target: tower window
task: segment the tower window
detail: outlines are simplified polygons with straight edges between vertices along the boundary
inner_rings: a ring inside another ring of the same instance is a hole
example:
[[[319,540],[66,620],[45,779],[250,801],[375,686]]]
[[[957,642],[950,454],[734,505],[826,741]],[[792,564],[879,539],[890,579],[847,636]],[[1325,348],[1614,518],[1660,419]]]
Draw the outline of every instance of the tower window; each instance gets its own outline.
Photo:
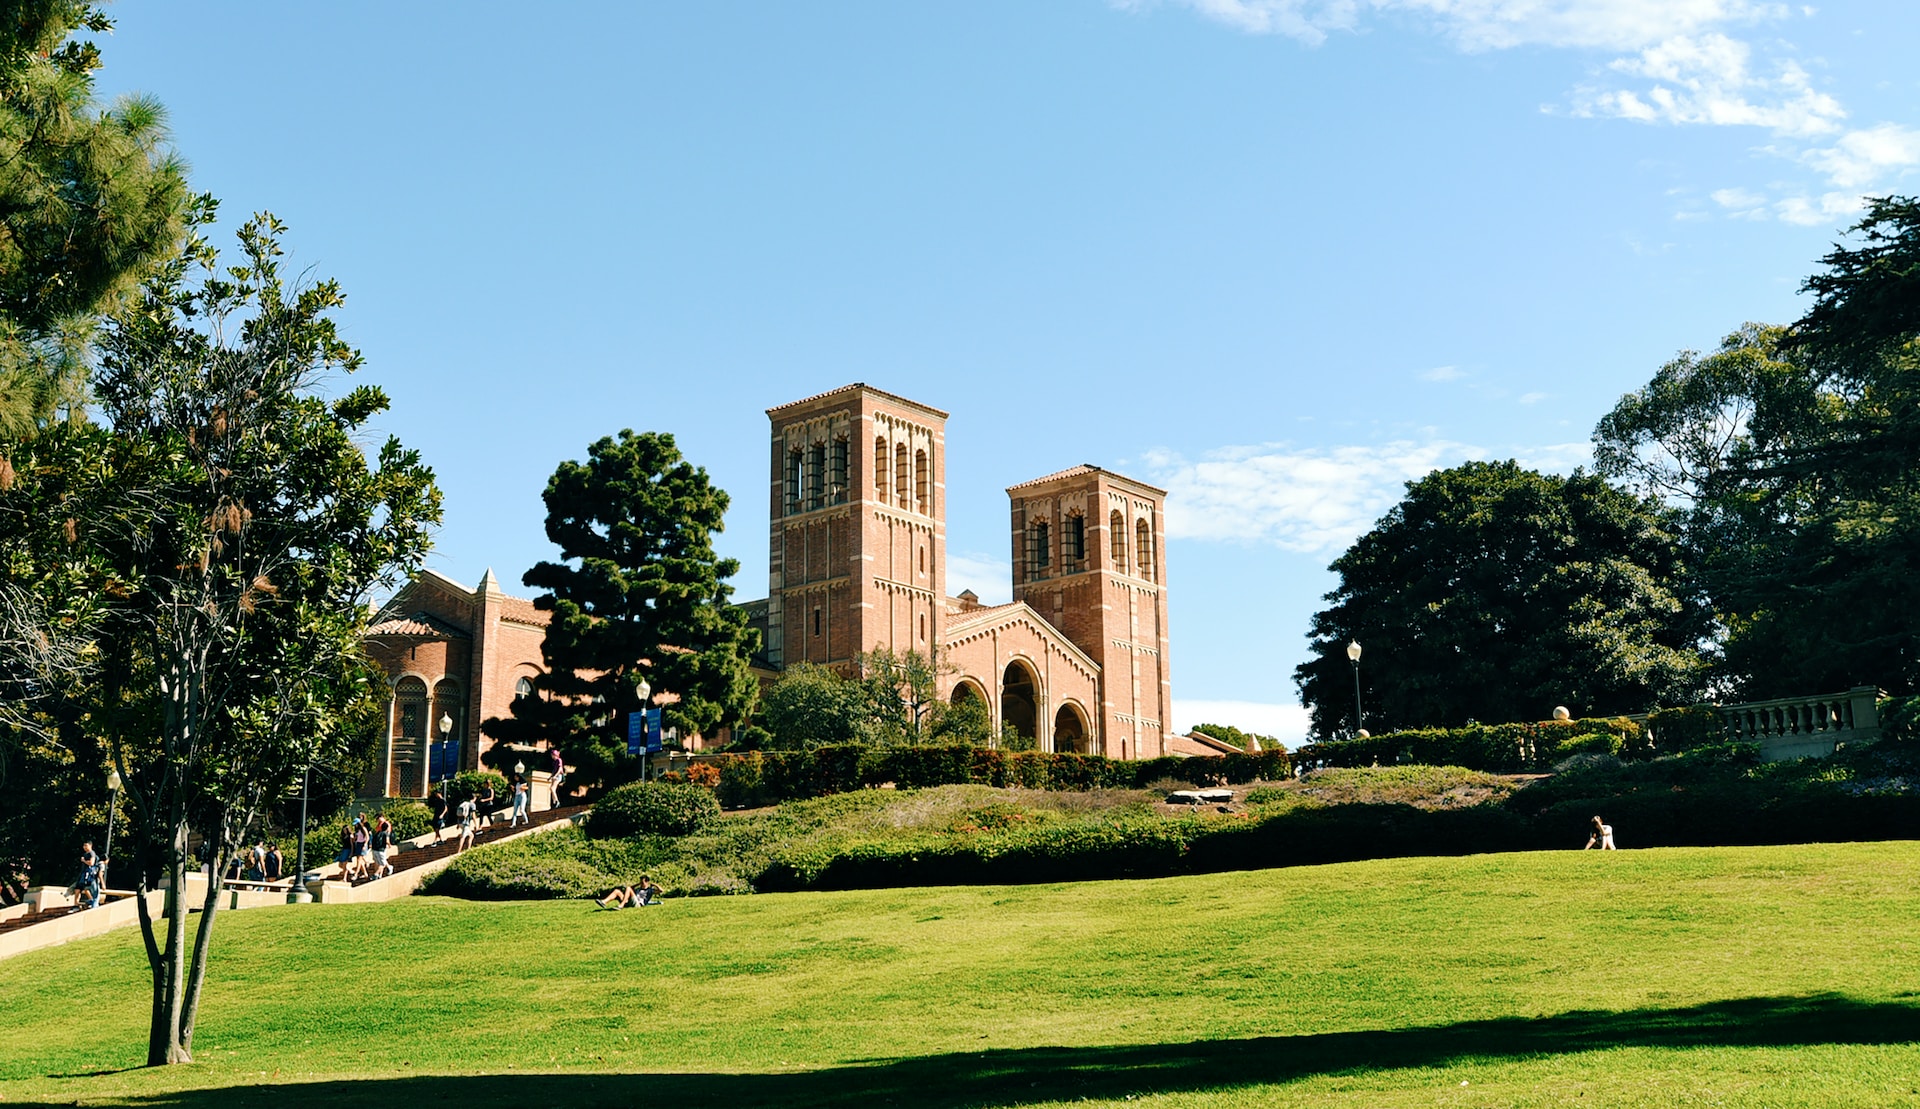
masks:
[[[1063,523],[1063,531],[1061,539],[1061,556],[1063,571],[1076,572],[1082,569],[1085,557],[1085,521],[1083,515],[1077,512],[1067,516]]]
[[[925,613],[919,616],[919,639],[924,642],[927,638],[926,619]]]
[[[1126,573],[1127,554],[1126,531],[1123,515],[1117,510],[1110,512],[1109,520],[1110,544],[1110,561],[1115,572]]]
[[[803,454],[797,446],[788,452],[785,476],[785,513],[792,514],[800,511],[801,484],[803,464]]]
[[[822,628],[822,611],[820,607],[815,607],[812,614],[813,620],[812,634],[817,637],[821,634]]]
[[[808,465],[808,509],[824,508],[826,492],[826,445],[823,441],[812,444],[809,454]]]
[[[1042,519],[1030,525],[1028,531],[1028,577],[1033,578],[1045,577],[1051,559],[1050,540],[1050,524]]]
[[[887,444],[884,436],[876,438],[874,446],[873,469],[874,497],[883,504],[887,502]]]
[[[929,504],[930,500],[930,478],[927,453],[924,449],[915,452],[915,496],[916,510],[923,515],[930,514]]]
[[[910,508],[909,491],[909,462],[908,449],[905,444],[898,444],[895,449],[896,489],[896,504],[903,509]]]
[[[831,502],[835,504],[845,504],[848,497],[848,477],[850,446],[848,438],[844,435],[835,438],[831,445],[831,454],[829,479],[830,487],[829,492]]]
[[[1152,532],[1150,524],[1144,517],[1136,521],[1137,575],[1148,580],[1153,580],[1154,566],[1154,558]]]

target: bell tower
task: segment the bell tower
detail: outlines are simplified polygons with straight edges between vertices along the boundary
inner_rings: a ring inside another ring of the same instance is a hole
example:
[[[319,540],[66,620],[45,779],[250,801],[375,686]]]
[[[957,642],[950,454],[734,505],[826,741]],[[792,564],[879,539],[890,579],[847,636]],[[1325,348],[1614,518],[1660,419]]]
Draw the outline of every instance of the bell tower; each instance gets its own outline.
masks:
[[[1089,464],[1009,487],[1014,599],[1026,603],[1100,665],[1100,719],[1094,722],[1094,752],[1117,758],[1150,758],[1164,755],[1171,718],[1164,524],[1165,491]]]
[[[769,588],[766,655],[776,669],[806,660],[846,671],[857,654],[883,646],[926,653],[940,643],[945,624],[945,412],[858,383],[767,410],[771,426]]]

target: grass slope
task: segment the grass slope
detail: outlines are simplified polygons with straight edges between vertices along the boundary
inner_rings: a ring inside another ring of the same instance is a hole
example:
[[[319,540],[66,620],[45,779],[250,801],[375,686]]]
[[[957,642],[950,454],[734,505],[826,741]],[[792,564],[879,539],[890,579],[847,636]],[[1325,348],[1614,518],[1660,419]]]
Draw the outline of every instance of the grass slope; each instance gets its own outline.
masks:
[[[1077,1102],[1179,1106],[1920,1105],[1920,844],[1888,843],[1400,859],[1322,867],[1057,886],[936,888],[682,900],[649,910],[596,914],[578,902],[484,903],[418,898],[388,904],[252,911],[225,918],[192,1067],[124,1071],[142,1057],[144,963],[134,931],[0,962],[0,1095],[5,1104],[266,1105],[1017,1105]]]

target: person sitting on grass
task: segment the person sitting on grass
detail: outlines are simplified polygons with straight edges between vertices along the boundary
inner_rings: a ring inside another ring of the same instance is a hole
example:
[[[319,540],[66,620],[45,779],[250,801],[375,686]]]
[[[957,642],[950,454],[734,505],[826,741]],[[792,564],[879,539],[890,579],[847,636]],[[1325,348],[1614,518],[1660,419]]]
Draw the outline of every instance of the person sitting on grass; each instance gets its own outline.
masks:
[[[638,884],[633,886],[616,887],[605,897],[596,901],[599,907],[617,910],[625,908],[656,904],[659,900],[659,888],[653,884],[648,876],[642,876]]]
[[[1600,817],[1596,815],[1592,820],[1591,825],[1592,831],[1589,839],[1583,849],[1592,849],[1598,846],[1603,850],[1616,850],[1612,827],[1604,823]]]

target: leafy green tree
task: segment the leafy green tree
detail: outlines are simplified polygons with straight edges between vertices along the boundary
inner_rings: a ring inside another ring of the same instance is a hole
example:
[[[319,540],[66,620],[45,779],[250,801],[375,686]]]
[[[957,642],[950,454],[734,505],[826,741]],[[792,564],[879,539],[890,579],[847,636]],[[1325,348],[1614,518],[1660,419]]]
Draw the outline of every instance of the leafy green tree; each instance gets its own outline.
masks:
[[[1261,750],[1285,750],[1285,745],[1274,737],[1246,732],[1233,726],[1207,723],[1194,725],[1192,732],[1205,735],[1245,751],[1253,749],[1255,740]]]
[[[1524,470],[1514,462],[1473,462],[1429,475],[1408,485],[1405,498],[1331,565],[1341,581],[1311,624],[1312,659],[1295,669],[1295,682],[1321,736],[1356,730],[1541,718],[1562,703],[1582,713],[1627,712],[1690,699],[1699,689],[1703,668],[1698,649],[1708,630],[1706,613],[1689,580],[1672,512],[1581,472],[1565,478]],[[1344,648],[1355,639],[1364,645],[1365,722],[1354,720],[1353,676]]]
[[[991,715],[984,701],[974,697],[968,697],[939,707],[929,733],[930,742],[938,744],[964,744],[976,746],[992,746],[993,732]],[[1009,727],[1004,729],[1017,737],[1019,730]]]
[[[546,670],[533,679],[536,695],[515,700],[511,716],[483,722],[485,734],[507,742],[558,744],[585,783],[608,782],[631,776],[637,764],[625,754],[627,714],[644,708],[637,690],[645,681],[667,724],[685,733],[704,733],[748,718],[756,704],[757,684],[748,665],[758,640],[741,610],[729,604],[737,561],[716,556],[711,537],[721,530],[729,497],[681,455],[670,434],[622,432],[592,444],[587,462],[562,462],[545,489],[546,535],[560,549],[562,562],[540,562],[522,578],[526,585],[543,591],[534,603],[553,614],[542,647]]]
[[[864,684],[841,677],[831,669],[803,661],[785,669],[766,692],[756,720],[771,733],[770,746],[780,749],[810,749],[821,746],[872,742],[874,715]]]
[[[317,389],[334,372],[356,370],[361,356],[340,340],[328,315],[342,300],[334,282],[290,289],[280,271],[280,223],[259,215],[240,232],[243,261],[223,269],[214,250],[198,239],[150,280],[135,303],[108,323],[99,340],[99,426],[72,429],[68,464],[19,475],[0,514],[17,517],[57,486],[72,512],[57,523],[67,561],[99,584],[92,720],[125,784],[128,826],[116,877],[142,891],[165,885],[166,917],[155,921],[139,903],[153,986],[149,1064],[188,1061],[210,953],[224,863],[310,766],[332,766],[368,735],[385,687],[359,647],[368,594],[419,563],[440,508],[431,474],[414,454],[388,439],[371,464],[356,436],[388,403],[378,388],[361,385],[329,403]],[[196,833],[216,848],[214,876],[194,923],[192,958],[187,955],[189,842]]]
[[[13,0],[0,8],[0,430],[17,434],[53,417],[57,411],[77,412],[84,400],[87,372],[84,354],[100,314],[134,290],[142,277],[177,250],[192,203],[182,163],[166,149],[165,115],[160,103],[148,97],[127,97],[104,109],[93,100],[92,72],[101,64],[98,48],[75,33],[108,31],[112,24],[95,5],[72,0]]]
[[[881,647],[856,655],[856,667],[872,716],[872,729],[878,741],[919,744],[929,740],[948,707],[940,699],[941,679],[953,669],[935,651],[924,653],[909,649],[898,652]]]

